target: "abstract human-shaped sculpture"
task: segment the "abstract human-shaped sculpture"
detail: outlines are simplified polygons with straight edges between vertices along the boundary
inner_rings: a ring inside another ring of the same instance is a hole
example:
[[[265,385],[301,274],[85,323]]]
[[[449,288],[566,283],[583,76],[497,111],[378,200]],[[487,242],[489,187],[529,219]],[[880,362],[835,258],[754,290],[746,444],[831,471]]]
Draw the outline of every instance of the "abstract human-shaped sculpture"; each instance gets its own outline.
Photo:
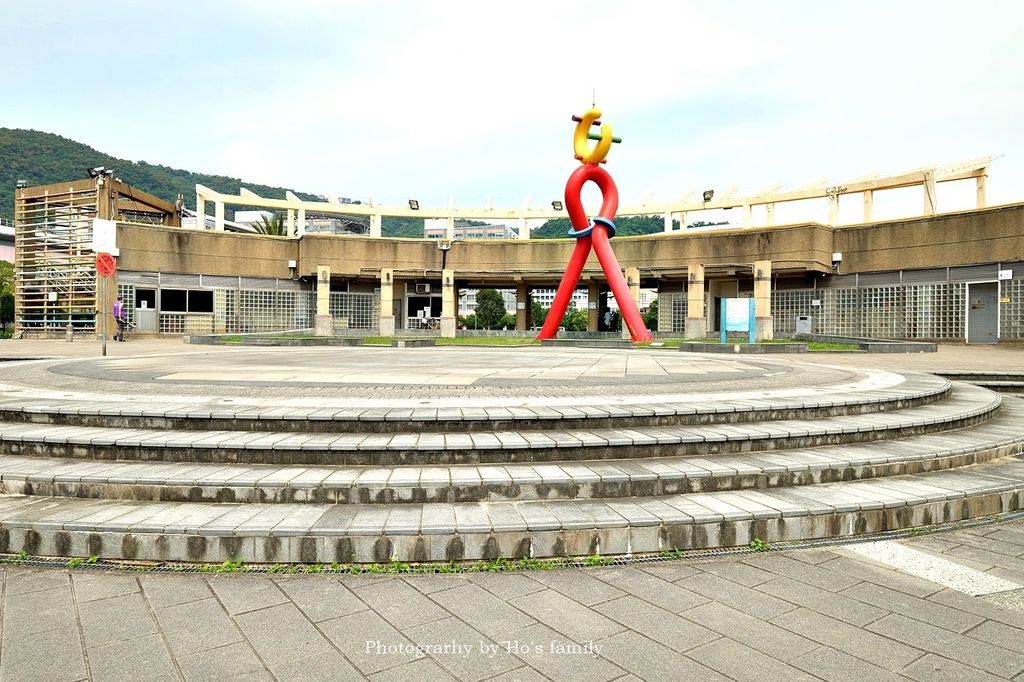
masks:
[[[572,116],[577,124],[574,133],[575,158],[583,164],[570,175],[565,188],[565,205],[572,227],[568,232],[569,236],[576,237],[577,241],[538,339],[554,339],[576,287],[591,249],[595,252],[618,305],[633,342],[650,342],[652,338],[631,295],[621,269],[609,243],[616,231],[614,220],[618,205],[617,188],[610,174],[598,165],[604,162],[611,145],[622,141],[613,137],[611,125],[600,123],[601,110],[592,107],[582,117]],[[592,180],[602,192],[602,204],[598,216],[588,221],[582,205],[581,193],[583,184]],[[600,125],[600,135],[590,134],[590,127]],[[598,140],[593,148],[589,148],[588,139]]]

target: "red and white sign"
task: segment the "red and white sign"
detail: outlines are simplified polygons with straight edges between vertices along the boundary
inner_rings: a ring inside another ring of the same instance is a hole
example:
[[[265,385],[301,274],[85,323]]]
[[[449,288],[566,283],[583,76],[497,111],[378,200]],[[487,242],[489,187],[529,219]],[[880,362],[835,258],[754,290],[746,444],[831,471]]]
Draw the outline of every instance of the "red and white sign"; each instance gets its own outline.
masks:
[[[116,270],[116,263],[114,258],[108,253],[98,253],[96,256],[96,270],[100,277],[107,278],[112,276]]]

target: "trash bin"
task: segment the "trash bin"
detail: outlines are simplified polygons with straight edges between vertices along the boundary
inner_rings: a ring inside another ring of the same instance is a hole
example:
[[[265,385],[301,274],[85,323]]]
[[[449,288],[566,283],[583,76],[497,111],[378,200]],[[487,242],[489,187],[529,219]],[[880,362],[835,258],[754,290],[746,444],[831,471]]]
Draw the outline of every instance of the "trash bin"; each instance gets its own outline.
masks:
[[[812,316],[806,315],[800,315],[802,316],[797,316],[795,332],[799,334],[812,334],[813,319]]]

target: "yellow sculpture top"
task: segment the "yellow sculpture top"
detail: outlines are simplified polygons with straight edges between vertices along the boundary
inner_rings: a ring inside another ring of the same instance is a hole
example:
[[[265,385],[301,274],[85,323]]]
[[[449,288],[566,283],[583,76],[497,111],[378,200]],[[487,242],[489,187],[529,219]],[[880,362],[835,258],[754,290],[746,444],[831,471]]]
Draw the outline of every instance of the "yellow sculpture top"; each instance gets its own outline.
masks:
[[[613,142],[618,143],[622,139],[613,137],[611,125],[606,123],[600,126],[600,137],[590,133],[591,125],[600,124],[601,110],[593,107],[584,113],[582,117],[573,116],[572,120],[577,122],[573,138],[575,158],[585,164],[596,165],[604,162]],[[588,139],[598,140],[593,149],[589,148]]]

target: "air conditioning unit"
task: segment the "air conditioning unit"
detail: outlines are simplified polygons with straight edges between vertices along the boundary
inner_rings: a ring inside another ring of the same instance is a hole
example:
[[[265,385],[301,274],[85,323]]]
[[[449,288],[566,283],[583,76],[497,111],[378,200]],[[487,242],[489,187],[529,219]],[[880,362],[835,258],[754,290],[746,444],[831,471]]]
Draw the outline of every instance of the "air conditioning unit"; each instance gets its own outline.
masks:
[[[431,285],[428,283],[417,283],[415,286],[416,294],[430,294],[431,290]]]

